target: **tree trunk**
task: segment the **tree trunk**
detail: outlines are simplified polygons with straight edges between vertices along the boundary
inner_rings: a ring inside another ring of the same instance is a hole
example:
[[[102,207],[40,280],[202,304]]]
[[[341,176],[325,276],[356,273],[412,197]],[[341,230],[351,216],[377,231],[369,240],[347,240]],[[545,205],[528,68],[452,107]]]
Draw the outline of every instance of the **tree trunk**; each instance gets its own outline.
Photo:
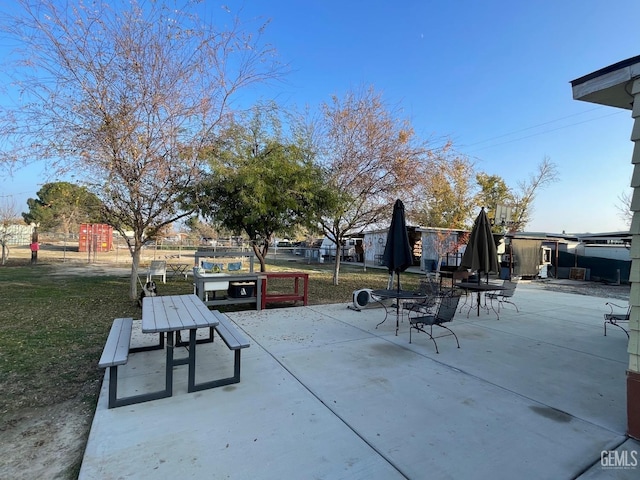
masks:
[[[337,286],[338,284],[339,286],[339,277],[341,249],[339,247],[336,251],[336,256],[334,265],[333,280],[333,285]]]
[[[138,295],[137,292],[138,276],[138,272],[141,254],[142,245],[136,242],[131,253],[132,259],[132,264],[130,282],[130,290],[129,294],[131,300],[136,300]]]
[[[259,247],[259,245],[253,244],[252,243],[252,248],[254,253],[258,259],[260,263],[260,272],[265,274],[266,270],[266,255],[263,254]]]

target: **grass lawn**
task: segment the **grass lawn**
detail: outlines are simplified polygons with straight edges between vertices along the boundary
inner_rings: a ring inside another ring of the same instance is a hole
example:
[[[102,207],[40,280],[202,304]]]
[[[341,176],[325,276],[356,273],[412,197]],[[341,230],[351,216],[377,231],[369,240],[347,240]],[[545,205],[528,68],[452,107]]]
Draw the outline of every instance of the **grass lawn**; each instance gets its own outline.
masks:
[[[0,390],[0,432],[6,441],[0,444],[0,478],[48,478],[77,479],[104,372],[96,367],[114,317],[141,318],[141,308],[128,298],[129,278],[125,276],[96,276],[94,272],[78,276],[76,268],[69,268],[70,263],[43,262],[31,267],[28,260],[19,258],[0,268]],[[280,260],[268,262],[268,271],[304,271],[309,273],[309,303],[314,304],[350,302],[353,291],[360,288],[385,288],[388,280],[386,270],[369,268],[365,273],[361,267],[342,265],[339,286],[332,285],[332,265],[309,265]],[[193,293],[192,282],[180,276],[158,284],[159,295]],[[292,290],[292,279],[272,279],[269,283],[269,292],[287,292]],[[411,289],[418,286],[418,274],[403,274],[403,288]]]
[[[0,267],[0,388],[3,394],[0,398],[0,418],[24,409],[44,407],[80,396],[84,405],[91,409],[95,408],[100,385],[104,372],[96,367],[113,319],[119,317],[141,318],[141,309],[128,298],[128,277],[59,275],[64,272],[64,264],[40,264],[32,267],[25,261]],[[385,270],[369,268],[365,273],[361,267],[341,265],[340,286],[332,285],[332,265],[309,265],[286,262],[271,262],[267,271],[304,271],[309,273],[309,303],[314,304],[349,302],[354,290],[361,288],[386,288],[388,277]],[[157,286],[161,295],[193,293],[192,281],[177,277]],[[403,288],[416,288],[419,276],[413,274],[403,274]],[[278,279],[269,284],[269,291],[279,291]]]

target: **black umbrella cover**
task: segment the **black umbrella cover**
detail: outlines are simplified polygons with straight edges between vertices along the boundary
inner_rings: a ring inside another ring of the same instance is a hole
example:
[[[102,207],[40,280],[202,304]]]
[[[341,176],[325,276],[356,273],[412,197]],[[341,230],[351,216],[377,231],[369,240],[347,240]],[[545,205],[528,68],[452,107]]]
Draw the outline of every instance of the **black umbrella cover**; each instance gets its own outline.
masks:
[[[404,271],[413,264],[413,255],[407,232],[404,206],[401,200],[397,199],[395,203],[390,227],[388,232],[387,239],[382,261],[382,265],[388,266],[389,272],[399,273]]]
[[[461,267],[470,269],[474,271],[488,273],[490,272],[497,273],[499,269],[497,252],[491,229],[491,224],[483,207],[480,213],[477,217],[470,235],[468,243],[460,264]]]

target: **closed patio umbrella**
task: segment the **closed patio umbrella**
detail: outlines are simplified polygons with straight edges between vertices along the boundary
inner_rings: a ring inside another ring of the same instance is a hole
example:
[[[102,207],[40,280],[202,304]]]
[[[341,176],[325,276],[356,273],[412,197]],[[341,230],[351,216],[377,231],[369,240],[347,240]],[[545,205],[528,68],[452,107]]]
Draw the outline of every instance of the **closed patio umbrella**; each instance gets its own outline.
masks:
[[[387,266],[389,273],[394,273],[397,277],[397,289],[375,290],[372,293],[383,298],[394,298],[396,310],[396,335],[398,334],[400,313],[400,303],[401,299],[413,298],[414,292],[406,292],[401,290],[400,273],[404,271],[413,264],[413,254],[409,240],[406,226],[404,206],[402,202],[398,199],[395,203],[390,227],[387,235],[387,239],[382,259],[381,264]],[[387,315],[385,314],[385,319],[375,327],[386,321]]]
[[[400,273],[404,271],[413,264],[413,252],[409,240],[406,225],[404,205],[401,200],[397,199],[395,203],[390,227],[387,236],[387,240],[381,264],[387,266],[390,274],[395,273],[397,277],[397,287],[398,293],[401,289],[400,282]]]
[[[469,269],[478,273],[478,282],[480,279],[480,273],[499,273],[498,257],[490,223],[483,206],[475,222],[470,234],[468,243],[460,264],[460,267]]]

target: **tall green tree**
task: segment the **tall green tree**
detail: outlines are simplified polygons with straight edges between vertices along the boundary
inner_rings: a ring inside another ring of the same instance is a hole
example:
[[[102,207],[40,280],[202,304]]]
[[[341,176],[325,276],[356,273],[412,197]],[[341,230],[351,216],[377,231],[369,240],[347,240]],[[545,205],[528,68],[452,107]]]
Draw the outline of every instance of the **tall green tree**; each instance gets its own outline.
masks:
[[[97,196],[91,192],[85,187],[66,182],[45,183],[37,193],[37,198],[30,198],[26,201],[30,211],[21,213],[27,224],[37,223],[40,229],[54,231],[59,230],[66,234],[77,230],[79,223],[95,223],[101,221],[101,203]]]
[[[491,175],[481,172],[476,175],[476,181],[479,186],[480,190],[476,196],[476,204],[485,208],[489,217],[495,219],[495,224],[491,228],[496,233],[502,233],[505,227],[500,223],[500,219],[495,218],[495,210],[498,205],[509,206],[513,205],[514,199],[510,189],[505,182],[503,178],[498,175]]]
[[[331,191],[323,182],[322,170],[314,164],[313,157],[307,149],[295,143],[287,143],[279,137],[279,127],[271,121],[267,127],[256,117],[248,128],[238,125],[228,133],[227,139],[220,146],[209,153],[211,172],[205,183],[204,194],[200,200],[202,214],[213,222],[238,234],[244,233],[249,237],[253,250],[261,265],[261,272],[266,270],[266,257],[275,233],[287,236],[293,234],[298,227],[311,225],[318,212],[329,207],[332,197]]]
[[[484,206],[488,211],[489,217],[496,217],[491,212],[498,205],[502,205],[511,209],[511,219],[507,225],[496,223],[493,228],[496,233],[503,233],[505,229],[512,232],[524,230],[532,218],[534,202],[538,192],[559,179],[558,167],[546,156],[537,166],[535,171],[529,174],[527,180],[520,180],[515,187],[508,187],[505,182],[500,176],[481,173],[476,176],[476,180],[480,188],[475,200],[477,206]]]
[[[263,24],[245,25],[228,9],[218,9],[204,20],[197,15],[204,5],[198,0],[171,1],[113,0],[39,0],[15,0],[14,17],[0,25],[7,41],[19,47],[10,57],[16,60],[14,70],[6,71],[20,87],[20,97],[0,105],[0,144],[12,147],[0,151],[0,164],[32,158],[48,162],[57,171],[73,171],[102,201],[105,219],[126,238],[132,258],[129,297],[137,297],[138,267],[143,246],[167,225],[193,213],[195,206],[184,203],[187,193],[192,199],[203,170],[199,155],[226,122],[235,96],[252,85],[279,77],[283,71],[272,47],[262,41]],[[133,236],[124,235],[126,230],[133,230]]]

